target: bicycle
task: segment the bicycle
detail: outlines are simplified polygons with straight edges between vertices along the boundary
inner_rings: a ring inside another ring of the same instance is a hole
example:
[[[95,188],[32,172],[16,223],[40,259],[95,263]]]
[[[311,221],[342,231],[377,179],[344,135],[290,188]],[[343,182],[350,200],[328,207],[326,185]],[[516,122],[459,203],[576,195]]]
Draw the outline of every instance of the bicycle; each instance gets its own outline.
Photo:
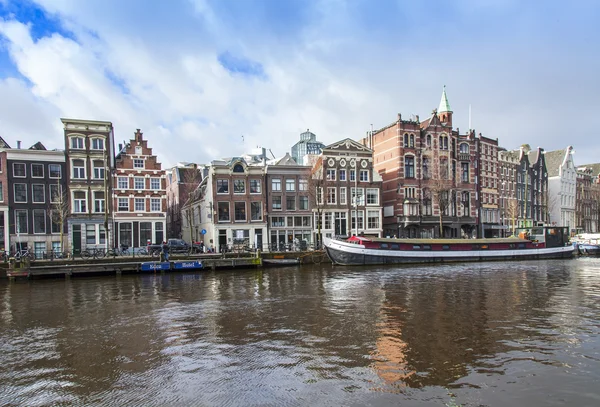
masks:
[[[48,251],[50,252],[44,253],[44,259],[54,260],[55,259],[68,259],[70,254],[66,251],[52,250]]]
[[[93,249],[89,249],[83,250],[80,254],[81,258],[84,259],[88,259],[91,257],[94,259],[104,258],[106,254],[105,250],[101,248],[91,248]]]
[[[114,257],[121,256],[128,256],[132,253],[129,252],[129,247],[125,245],[121,245],[120,247],[116,248],[109,249],[106,253],[106,256],[110,256]]]

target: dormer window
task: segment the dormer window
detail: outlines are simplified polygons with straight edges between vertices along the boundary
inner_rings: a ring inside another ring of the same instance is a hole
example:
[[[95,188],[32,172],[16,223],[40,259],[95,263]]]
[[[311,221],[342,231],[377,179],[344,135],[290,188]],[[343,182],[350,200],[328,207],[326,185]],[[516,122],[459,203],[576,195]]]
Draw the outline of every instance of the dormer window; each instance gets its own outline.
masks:
[[[242,165],[240,164],[236,164],[233,168],[233,172],[236,173],[243,173],[244,171],[244,169]]]
[[[71,148],[74,149],[84,149],[84,141],[83,137],[72,137],[71,140]]]

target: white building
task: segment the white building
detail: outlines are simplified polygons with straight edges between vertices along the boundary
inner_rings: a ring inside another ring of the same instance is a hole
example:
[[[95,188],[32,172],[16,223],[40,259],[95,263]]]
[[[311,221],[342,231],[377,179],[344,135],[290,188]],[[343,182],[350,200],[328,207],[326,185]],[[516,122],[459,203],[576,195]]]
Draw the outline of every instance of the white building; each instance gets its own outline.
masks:
[[[548,209],[550,216],[549,221],[551,225],[566,226],[570,232],[576,230],[576,218],[575,214],[576,208],[576,170],[573,159],[573,147],[569,146],[562,150],[551,151],[546,153],[545,157],[548,174]]]

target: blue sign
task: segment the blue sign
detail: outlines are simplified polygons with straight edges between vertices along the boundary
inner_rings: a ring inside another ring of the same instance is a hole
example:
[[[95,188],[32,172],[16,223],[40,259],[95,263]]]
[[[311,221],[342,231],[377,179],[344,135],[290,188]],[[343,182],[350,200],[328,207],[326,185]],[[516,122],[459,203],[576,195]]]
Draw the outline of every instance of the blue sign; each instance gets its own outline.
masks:
[[[198,261],[177,261],[179,262],[174,262],[174,268],[177,269],[201,269],[204,267],[203,266],[202,262]]]
[[[203,235],[207,233],[208,232],[204,229],[202,229],[200,233]]]
[[[147,262],[145,263],[141,263],[141,270],[144,271],[149,271],[166,270],[170,270],[170,263],[168,262]]]

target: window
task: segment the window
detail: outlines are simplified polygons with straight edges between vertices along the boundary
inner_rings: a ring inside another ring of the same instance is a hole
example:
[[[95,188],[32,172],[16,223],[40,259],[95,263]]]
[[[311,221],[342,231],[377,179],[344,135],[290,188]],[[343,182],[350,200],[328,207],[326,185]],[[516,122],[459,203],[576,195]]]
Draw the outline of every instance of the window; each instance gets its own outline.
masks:
[[[308,210],[309,202],[309,200],[308,196],[300,196],[299,199],[299,210]]]
[[[359,181],[364,182],[368,182],[369,180],[369,171],[367,170],[360,170],[359,177],[360,175]]]
[[[151,212],[160,212],[161,210],[161,198],[151,198],[150,203],[150,208]]]
[[[72,137],[71,140],[71,148],[74,149],[84,149],[84,141],[83,137]]]
[[[286,179],[286,191],[291,192],[295,191],[295,180],[293,179]]]
[[[308,191],[308,180],[304,179],[300,179],[302,180],[299,180],[299,191]]]
[[[73,208],[73,212],[76,213],[87,213],[87,209],[86,194],[84,191],[75,191],[73,194],[74,203]]]
[[[86,245],[95,245],[96,243],[96,225],[94,224],[86,224]]]
[[[432,145],[432,137],[429,133],[426,137],[426,145],[427,147],[431,147]]]
[[[356,171],[352,169],[350,171],[350,181],[355,181],[356,179]]]
[[[440,136],[439,140],[440,146],[439,144],[439,149],[444,150],[448,150],[448,136],[442,135],[443,136]]]
[[[367,187],[366,192],[367,205],[378,205],[379,203],[379,190],[376,188],[368,188]]]
[[[60,225],[61,221],[60,217],[60,213],[56,211],[51,211],[49,215],[51,227],[51,233],[55,234],[56,233],[60,233]]]
[[[342,181],[346,181],[346,170],[344,169],[340,169],[339,172],[339,180]]]
[[[104,140],[100,138],[94,138],[90,141],[92,141],[92,145],[91,149],[96,150],[104,150]]]
[[[35,209],[37,210],[33,210],[33,233],[38,234],[42,234],[46,233],[46,216],[45,210]]]
[[[404,173],[405,178],[413,178],[415,177],[414,172],[414,156],[405,156],[405,175]]]
[[[271,223],[272,227],[284,227],[285,225],[285,218],[283,217],[272,217],[271,219]]]
[[[129,181],[128,177],[118,177],[118,189],[128,189],[129,187]]]
[[[3,185],[0,181],[0,202],[4,201],[3,192]]]
[[[246,221],[246,203],[244,202],[234,202],[235,216],[235,221]]]
[[[337,192],[335,187],[328,187],[327,190],[327,204],[337,204],[336,193]]]
[[[272,209],[275,210],[281,210],[282,208],[282,197],[280,196],[273,196],[272,199]]]
[[[42,184],[33,184],[32,187],[32,202],[35,203],[44,203],[45,201],[45,186]]]
[[[469,181],[469,164],[467,163],[461,163],[461,181],[464,183],[468,183]]]
[[[73,173],[73,178],[76,179],[85,179],[85,167],[84,160],[80,159],[77,159],[72,161]]]
[[[235,179],[233,182],[233,186],[234,188],[233,192],[236,194],[244,194],[245,192],[245,180],[241,179]]]
[[[28,227],[27,210],[15,210],[15,229],[16,233],[24,233],[24,234],[28,233]]]
[[[346,205],[347,203],[347,188],[345,187],[340,187],[339,200],[340,205]]]
[[[463,212],[463,216],[470,216],[470,193],[468,192],[462,192],[462,200]]]
[[[142,159],[134,159],[133,162],[133,168],[138,169],[143,169],[144,167],[144,160]]]
[[[251,179],[250,182],[250,193],[253,194],[257,193],[261,193],[261,181],[257,179]]]
[[[14,184],[14,202],[17,203],[26,203],[27,201],[27,184]]]
[[[250,203],[251,215],[251,220],[254,221],[261,221],[262,219],[262,203],[263,202],[260,201],[256,202],[252,202]]]
[[[332,229],[332,215],[334,215],[330,212],[325,212],[324,215],[325,221],[324,225],[324,229]]]
[[[230,221],[229,204],[230,206],[229,202],[218,202],[218,219],[220,222],[225,221]]]
[[[431,178],[430,167],[430,161],[429,157],[423,157],[422,161],[423,173],[423,179],[429,179]]]
[[[143,190],[145,187],[145,179],[142,177],[134,177],[134,189],[139,190]]]
[[[228,194],[229,192],[228,184],[228,180],[224,179],[217,179],[217,193],[220,194]]]
[[[460,151],[460,153],[469,153],[469,145],[466,143],[461,143],[459,147]]]
[[[379,211],[372,210],[368,210],[367,213],[367,227],[370,229],[378,229],[379,227]]]
[[[336,179],[336,170],[334,169],[327,169],[326,172],[326,180],[331,181],[335,181]]]
[[[272,191],[281,191],[281,179],[272,179]]]
[[[319,205],[323,204],[323,188],[321,187],[316,187],[316,203]]]
[[[44,176],[44,165],[42,164],[33,163],[32,165],[31,163],[31,176],[34,178],[43,178]]]
[[[56,179],[61,178],[61,166],[58,164],[49,164],[49,176],[50,178],[54,178]]]
[[[351,204],[354,205],[363,205],[365,204],[364,197],[364,188],[351,188]]]
[[[150,188],[153,190],[160,190],[161,188],[161,179],[159,178],[150,178]]]
[[[146,210],[145,199],[146,198],[134,198],[134,211],[137,212],[142,212]]]
[[[118,198],[118,211],[120,212],[124,212],[129,211],[129,198]]]
[[[296,210],[296,203],[295,196],[287,196],[286,199],[286,209],[292,211]]]
[[[236,173],[243,173],[244,171],[244,167],[240,164],[236,164],[233,168],[233,172]]]
[[[23,163],[13,163],[13,176],[16,177],[25,177],[26,175],[26,165]]]
[[[93,163],[93,175],[94,179],[102,179],[102,181],[105,177],[105,169],[104,162],[101,160],[94,160]]]
[[[97,213],[104,213],[105,211],[105,195],[104,191],[94,191],[94,212]]]
[[[358,229],[364,229],[364,211],[352,211],[352,215],[351,228],[355,230],[358,226]]]

